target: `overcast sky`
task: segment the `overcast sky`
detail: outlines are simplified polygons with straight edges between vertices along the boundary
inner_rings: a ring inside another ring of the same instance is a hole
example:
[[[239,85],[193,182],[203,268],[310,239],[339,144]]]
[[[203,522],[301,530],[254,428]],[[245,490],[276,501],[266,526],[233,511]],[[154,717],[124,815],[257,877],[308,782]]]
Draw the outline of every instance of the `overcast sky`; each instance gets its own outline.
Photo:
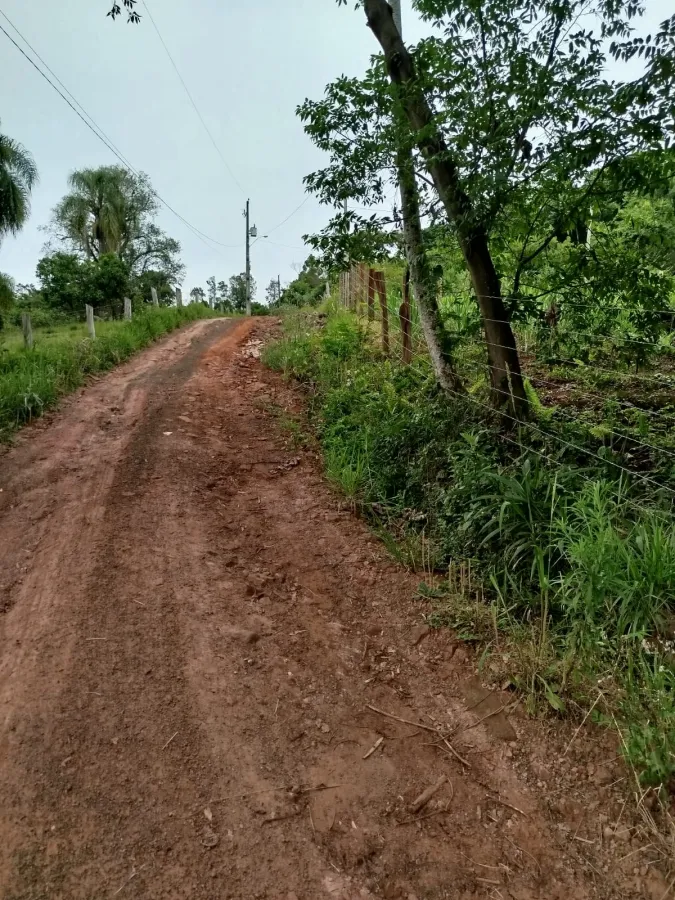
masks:
[[[302,177],[321,165],[322,157],[305,136],[294,109],[307,97],[320,98],[326,84],[341,74],[359,75],[378,45],[351,2],[339,8],[334,0],[288,0],[148,0],[149,9],[196,103],[236,179],[238,186],[209,140],[140,1],[141,25],[131,26],[105,17],[112,0],[0,0],[3,11],[135,168],[147,172],[157,193],[199,230],[231,248],[203,242],[163,207],[159,225],[181,241],[187,272],[183,292],[205,284],[209,275],[224,280],[244,269],[244,202],[251,198],[251,220],[269,240],[260,239],[252,250],[252,268],[261,300],[268,281],[279,274],[288,283],[307,255],[300,235],[321,229],[330,215],[311,197],[282,227],[275,227],[304,201]],[[74,169],[116,163],[116,159],[0,32],[0,115],[2,132],[24,144],[34,155],[41,181],[34,191],[30,222],[17,238],[6,238],[0,248],[0,269],[21,282],[34,282],[36,265],[47,236],[38,229],[48,222],[52,207],[65,194],[68,174]],[[651,30],[672,11],[670,0],[648,0],[649,16],[640,29]],[[405,37],[413,41],[422,35],[422,29],[404,0]],[[0,23],[20,42],[1,14]]]

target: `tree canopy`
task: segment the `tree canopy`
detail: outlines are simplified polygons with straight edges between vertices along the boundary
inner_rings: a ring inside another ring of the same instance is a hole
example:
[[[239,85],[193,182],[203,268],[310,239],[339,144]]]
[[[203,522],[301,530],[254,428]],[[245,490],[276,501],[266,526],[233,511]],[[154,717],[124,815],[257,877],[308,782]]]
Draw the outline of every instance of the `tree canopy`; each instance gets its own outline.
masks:
[[[31,155],[21,144],[0,132],[0,242],[4,235],[17,233],[24,225],[30,212],[30,193],[38,179],[37,168]]]
[[[105,307],[108,313],[120,313],[123,299],[129,290],[129,272],[124,262],[115,254],[105,254],[94,260],[85,260],[74,254],[59,252],[39,260],[37,274],[41,290],[41,298],[45,306],[53,310],[81,317],[86,303],[96,308]]]
[[[126,264],[132,276],[139,276],[150,270],[161,271],[171,284],[181,283],[185,269],[179,259],[180,243],[166,234],[154,223],[158,208],[157,198],[146,174],[135,175],[121,166],[104,166],[72,172],[69,181],[69,192],[53,209],[51,231],[59,245],[69,252],[74,252],[86,259],[94,260],[113,252]]]
[[[270,299],[270,305],[315,306],[325,298],[327,272],[321,261],[314,255],[309,255],[296,279],[289,284],[282,292],[280,297],[276,297],[276,291]],[[274,283],[276,289],[276,280]]]
[[[448,227],[464,261],[479,307],[486,339],[495,403],[499,395],[517,400],[520,415],[527,411],[510,319],[531,301],[522,281],[553,248],[555,242],[582,235],[600,206],[636,190],[651,190],[673,172],[673,157],[667,150],[673,127],[672,91],[675,86],[675,17],[664,23],[655,38],[634,31],[645,5],[635,0],[415,0],[414,5],[432,33],[410,50],[403,44],[386,0],[363,0],[366,17],[383,50],[362,79],[341,77],[328,87],[322,100],[302,103],[298,111],[312,140],[329,155],[329,164],[306,178],[307,186],[330,206],[349,196],[366,208],[384,202],[388,182],[402,183],[402,161],[410,159],[411,173],[406,178],[408,199],[419,195],[424,214]],[[354,258],[354,244],[383,230],[378,216],[339,212],[313,243],[331,262]],[[608,62],[644,58],[643,72],[633,79],[607,79]],[[586,265],[588,253],[568,254],[568,261]],[[645,280],[646,296],[655,296],[654,285]]]

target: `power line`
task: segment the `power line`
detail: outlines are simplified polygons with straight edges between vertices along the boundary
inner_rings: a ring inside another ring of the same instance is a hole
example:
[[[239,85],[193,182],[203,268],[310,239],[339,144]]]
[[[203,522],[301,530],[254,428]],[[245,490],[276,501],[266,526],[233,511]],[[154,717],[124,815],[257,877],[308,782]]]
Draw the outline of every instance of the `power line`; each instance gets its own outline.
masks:
[[[265,243],[271,244],[275,246],[283,247],[288,249],[299,250],[307,250],[306,246],[301,247],[297,246],[289,245],[282,243],[274,241],[269,240]]]
[[[290,214],[277,225],[270,229],[267,229],[267,233],[269,234],[273,232],[279,228],[292,218],[308,201],[310,198],[309,194]]]
[[[3,11],[0,8],[0,14],[28,47],[34,55],[54,78],[84,115],[100,133],[110,145],[116,155],[125,160],[125,165],[137,174],[133,167],[115,144],[105,133],[74,96],[48,64]]]
[[[93,134],[106,146],[128,171],[138,177],[139,173],[123,155],[103,130],[58,78],[42,59],[29,42],[1,9],[2,15],[27,46],[51,73],[72,99],[73,103],[56,85],[14,39],[0,23],[0,30],[22,55],[67,104]],[[197,228],[193,225],[176,210],[153,189],[152,194],[196,236],[208,247],[207,240],[222,247],[233,247],[239,245],[229,245],[223,244]]]
[[[170,51],[153,17],[148,5],[147,0],[142,0],[144,6],[152,24],[186,93],[187,96],[211,142],[214,148],[225,166],[228,173],[241,193],[245,196],[245,192],[215,140],[202,115]]]

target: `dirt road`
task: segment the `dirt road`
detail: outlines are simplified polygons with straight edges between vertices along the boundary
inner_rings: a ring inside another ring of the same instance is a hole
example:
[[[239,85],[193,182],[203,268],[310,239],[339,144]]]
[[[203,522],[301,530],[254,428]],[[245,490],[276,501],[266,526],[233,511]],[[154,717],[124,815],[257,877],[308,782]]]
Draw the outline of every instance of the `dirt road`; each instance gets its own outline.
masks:
[[[6,900],[297,898],[494,898],[538,900],[655,896],[658,885],[636,859],[612,863],[632,851],[632,832],[606,840],[619,801],[603,743],[582,731],[567,758],[561,754],[570,731],[543,739],[518,709],[498,712],[514,695],[482,696],[468,652],[447,630],[428,634],[420,626],[425,608],[414,596],[418,579],[398,569],[323,483],[311,456],[293,451],[267,409],[294,402],[287,389],[247,354],[248,332],[271,327],[242,320],[203,322],[170,337],[74,397],[48,422],[26,430],[0,461],[0,894]],[[413,810],[414,799],[443,776],[447,779],[426,805]],[[435,727],[453,735],[443,744]],[[413,724],[386,717],[369,705]]]

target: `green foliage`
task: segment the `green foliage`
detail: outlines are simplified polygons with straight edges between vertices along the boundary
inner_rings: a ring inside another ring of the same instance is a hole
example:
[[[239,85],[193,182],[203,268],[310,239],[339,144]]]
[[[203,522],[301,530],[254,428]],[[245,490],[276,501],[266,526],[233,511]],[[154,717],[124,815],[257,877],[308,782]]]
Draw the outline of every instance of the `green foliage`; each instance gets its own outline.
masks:
[[[204,289],[200,287],[194,287],[190,292],[191,301],[194,302],[206,303],[206,295]]]
[[[134,353],[163,334],[184,324],[209,315],[209,311],[201,305],[192,304],[180,309],[174,308],[147,309],[135,315],[131,322],[97,323],[97,339],[92,341],[86,337],[84,326],[65,327],[50,330],[50,335],[35,331],[35,348],[29,351],[23,348],[19,334],[13,346],[0,349],[0,438],[6,439],[13,430],[35,417],[54,404],[64,395],[82,385],[90,375],[104,371],[122,362]]]
[[[326,271],[315,256],[310,255],[303,265],[302,269],[295,280],[290,283],[282,292],[280,297],[276,297],[276,286],[271,293],[272,305],[304,307],[318,305],[325,298]],[[271,284],[276,285],[276,281]]]
[[[10,277],[0,272],[0,316],[7,313],[15,302],[15,290],[13,281]]]
[[[82,260],[73,254],[57,253],[39,260],[37,271],[43,302],[50,309],[79,317],[83,317],[85,304],[89,304],[98,310],[102,307],[119,311],[123,304],[123,299],[129,289],[129,275],[127,265],[115,254],[106,254],[94,260]]]
[[[624,725],[625,753],[634,766],[641,773],[643,784],[672,787],[675,780],[675,678],[673,670],[672,650],[665,655],[661,652],[647,652],[640,656],[638,673],[627,683],[625,692],[621,700],[621,712]]]
[[[482,264],[489,257],[499,276],[492,288],[507,295],[505,318],[545,323],[546,307],[563,309],[559,334],[571,356],[611,353],[642,366],[667,329],[657,310],[669,309],[673,278],[656,254],[644,255],[644,245],[669,238],[644,226],[626,228],[627,218],[609,228],[607,215],[627,198],[652,193],[672,176],[675,158],[668,149],[673,123],[671,95],[675,82],[675,18],[664,24],[656,38],[633,31],[645,9],[641,2],[518,0],[489,0],[485,2],[415,0],[414,6],[431,32],[411,50],[415,76],[411,87],[392,86],[382,57],[375,58],[363,78],[341,77],[327,87],[322,99],[305,101],[297,111],[311,140],[329,157],[327,165],[306,177],[306,186],[324,202],[337,207],[341,198],[352,198],[365,208],[385,202],[387,173],[396,172],[401,153],[413,153],[418,170],[431,172],[437,136],[445,142],[445,232],[442,236],[448,251],[442,265],[451,262],[458,290],[467,246],[477,246],[476,235],[487,238]],[[328,265],[345,269],[350,261],[380,258],[371,243],[377,234],[394,247],[398,236],[387,227],[399,224],[395,209],[392,217],[338,212],[321,234],[309,239]],[[644,59],[644,73],[633,80],[606,80],[607,62],[634,57]],[[397,104],[418,109],[421,96],[434,111],[434,122],[415,134],[415,113],[402,122]],[[622,319],[613,318],[607,331],[597,322],[589,342],[585,333],[595,305],[612,315],[618,305],[627,310]],[[427,176],[419,185],[423,208],[436,220],[441,198]],[[389,14],[384,0],[364,0],[369,22]],[[471,326],[477,336],[481,324],[476,313]],[[578,314],[583,304],[592,312]]]
[[[160,306],[171,306],[175,300],[175,290],[166,272],[161,270],[148,269],[140,274],[131,277],[129,286],[131,298],[133,302],[134,308],[138,308],[145,303],[152,303],[152,290],[153,286],[157,292]]]
[[[230,309],[236,312],[244,312],[246,309],[246,276],[244,272],[230,277],[228,286],[221,295],[221,301],[228,305]],[[250,287],[251,297],[254,298],[257,288],[255,279],[251,278],[250,283]]]
[[[30,211],[30,193],[38,179],[37,168],[30,153],[20,144],[11,138],[0,133],[0,242],[5,234],[15,234],[24,226]]]

